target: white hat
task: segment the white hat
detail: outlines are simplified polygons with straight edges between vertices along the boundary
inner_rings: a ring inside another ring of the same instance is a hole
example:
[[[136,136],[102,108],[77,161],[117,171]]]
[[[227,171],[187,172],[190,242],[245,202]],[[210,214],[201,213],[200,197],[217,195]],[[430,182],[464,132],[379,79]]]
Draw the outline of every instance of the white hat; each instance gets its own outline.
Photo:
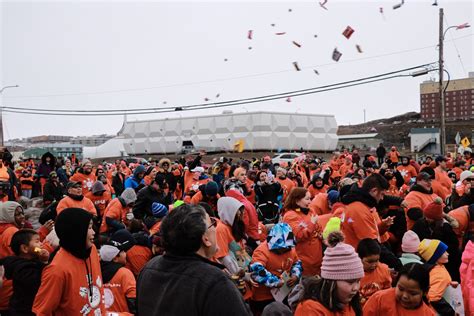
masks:
[[[100,249],[100,257],[102,261],[110,262],[111,261],[120,253],[120,249],[114,246],[110,245],[103,245]]]
[[[474,173],[470,171],[466,170],[464,171],[460,174],[460,181],[461,183],[465,180],[469,178],[474,178]]]
[[[204,173],[204,171],[205,171],[203,167],[199,166],[196,167],[190,171],[193,172],[197,172]]]

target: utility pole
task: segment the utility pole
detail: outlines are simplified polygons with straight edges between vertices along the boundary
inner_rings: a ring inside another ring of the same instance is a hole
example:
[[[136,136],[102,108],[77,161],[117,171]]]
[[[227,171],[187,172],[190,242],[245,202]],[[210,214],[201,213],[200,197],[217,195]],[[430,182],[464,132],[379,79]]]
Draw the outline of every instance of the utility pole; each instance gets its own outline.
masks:
[[[363,110],[364,116],[364,125],[366,122],[366,109]]]
[[[4,147],[4,143],[3,128],[3,106],[0,106],[0,146],[3,147]],[[13,85],[15,86],[6,86],[0,89],[0,102],[2,101],[1,98],[3,91],[8,88],[16,88],[20,86],[16,85]]]
[[[445,101],[443,85],[444,59],[443,61],[444,37],[443,28],[443,24],[444,12],[442,7],[439,10],[439,89],[440,111],[440,147],[441,155],[444,155],[446,151],[446,138],[445,117]]]

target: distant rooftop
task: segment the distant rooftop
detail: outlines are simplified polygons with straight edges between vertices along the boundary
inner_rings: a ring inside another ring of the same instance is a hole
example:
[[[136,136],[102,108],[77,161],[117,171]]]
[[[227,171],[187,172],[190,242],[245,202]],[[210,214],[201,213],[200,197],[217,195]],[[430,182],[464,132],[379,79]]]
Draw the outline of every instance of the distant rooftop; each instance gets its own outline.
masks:
[[[364,134],[360,134],[342,135],[338,135],[338,139],[341,140],[361,139],[374,138],[376,138],[377,135],[378,137],[378,133],[368,133]]]
[[[412,128],[411,130],[410,128],[410,133],[413,134],[418,134],[435,133],[439,133],[440,131],[440,129],[438,128]]]

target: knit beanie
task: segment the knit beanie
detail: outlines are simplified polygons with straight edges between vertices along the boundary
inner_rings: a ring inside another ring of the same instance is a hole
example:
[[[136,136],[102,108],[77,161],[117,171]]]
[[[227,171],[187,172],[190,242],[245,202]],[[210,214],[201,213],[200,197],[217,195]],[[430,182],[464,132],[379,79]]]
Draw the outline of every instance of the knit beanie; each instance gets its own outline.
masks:
[[[423,211],[425,218],[433,220],[439,220],[443,219],[443,212],[442,199],[438,197],[434,199],[434,201],[427,205],[423,210]]]
[[[160,203],[156,202],[153,202],[151,211],[154,217],[161,218],[167,215],[168,211],[168,208],[164,205]]]
[[[104,185],[101,181],[96,181],[93,185],[91,189],[92,193],[95,194],[99,192],[103,192],[107,190],[106,189]]]
[[[135,202],[137,198],[135,191],[131,188],[128,188],[124,190],[120,196],[125,202],[127,206],[128,205]]]
[[[337,190],[332,190],[327,193],[327,198],[330,203],[333,204],[337,202],[340,194],[339,193]]]
[[[347,244],[343,243],[343,236],[341,232],[331,232],[328,237],[328,243],[331,245],[325,250],[322,263],[321,272],[321,277],[330,280],[349,280],[360,279],[364,276],[364,272],[362,262],[352,246]]]
[[[404,253],[414,253],[418,252],[418,248],[420,244],[420,242],[419,238],[417,234],[411,230],[409,230],[403,235],[401,248]]]
[[[446,252],[448,248],[447,245],[440,241],[435,239],[423,239],[420,244],[418,248],[418,252],[423,259],[429,264],[433,264],[436,263],[439,258]]]
[[[331,218],[330,218],[325,227],[323,233],[323,238],[326,239],[328,238],[329,234],[335,231],[340,231],[341,221],[341,219],[337,217],[333,217]]]
[[[216,182],[212,181],[209,181],[205,186],[205,187],[204,191],[206,196],[216,196],[218,192],[218,186]]]

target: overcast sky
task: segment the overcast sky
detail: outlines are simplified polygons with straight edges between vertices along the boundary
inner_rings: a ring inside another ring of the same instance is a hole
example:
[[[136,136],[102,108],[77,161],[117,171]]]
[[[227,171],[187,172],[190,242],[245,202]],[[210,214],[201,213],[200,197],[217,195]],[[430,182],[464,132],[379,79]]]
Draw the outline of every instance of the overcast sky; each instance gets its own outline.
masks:
[[[202,103],[205,99],[223,101],[309,88],[378,74],[437,61],[438,22],[439,8],[445,7],[445,25],[473,24],[473,1],[438,0],[439,6],[432,6],[433,0],[407,0],[401,8],[393,10],[396,1],[328,1],[325,10],[315,1],[207,1],[148,1],[14,1],[1,1],[1,57],[0,86],[19,84],[19,88],[5,90],[0,101],[4,106],[59,109],[105,109],[148,108]],[[419,110],[419,84],[431,76],[416,77],[399,78],[367,85],[294,98],[289,102],[282,100],[228,108],[235,112],[261,110],[310,113],[334,114],[338,124],[363,123],[363,109],[366,109],[367,121]],[[122,127],[123,117],[56,117],[3,113],[5,139],[46,134],[79,136],[105,133],[114,134]],[[445,49],[446,68],[454,79],[465,77],[473,68],[473,28],[451,31],[446,34]],[[223,112],[217,110],[178,112],[182,116]],[[167,117],[162,115],[128,116],[129,121]],[[356,32],[347,40],[341,32],[350,25]],[[342,54],[340,61],[335,63],[331,58],[335,46]],[[296,71],[292,65],[296,61],[302,71]],[[253,30],[253,39],[247,39],[248,30]],[[362,53],[357,52],[356,45],[360,45]],[[301,47],[293,46],[292,41],[299,43]],[[284,31],[286,35],[274,35]]]

